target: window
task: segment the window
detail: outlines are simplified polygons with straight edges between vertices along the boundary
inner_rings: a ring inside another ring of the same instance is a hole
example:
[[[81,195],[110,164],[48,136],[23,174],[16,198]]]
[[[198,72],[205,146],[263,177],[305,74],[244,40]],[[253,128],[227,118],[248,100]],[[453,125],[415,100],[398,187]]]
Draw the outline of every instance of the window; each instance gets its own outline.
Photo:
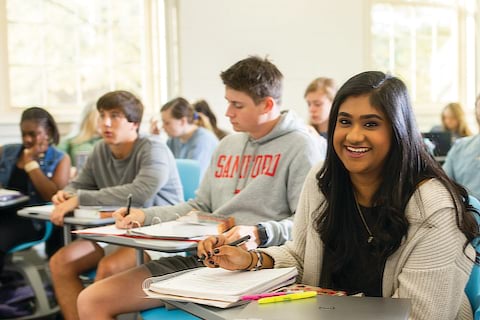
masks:
[[[0,83],[0,93],[4,92],[7,98],[0,101],[2,110],[10,111],[32,105],[48,106],[49,110],[58,115],[78,113],[85,104],[94,101],[105,92],[118,89],[128,90],[140,96],[146,106],[158,106],[160,99],[168,94],[168,76],[167,59],[173,56],[168,51],[167,38],[166,13],[172,12],[176,2],[167,0],[80,0],[76,1],[52,0],[0,0],[0,23],[5,24],[3,31],[6,35],[0,43],[6,51],[7,76]],[[175,32],[174,28],[168,28],[169,32]]]
[[[439,122],[439,115],[443,107],[450,102],[459,102],[467,109],[473,108],[475,96],[475,49],[474,24],[475,4],[474,0],[419,0],[415,1],[401,0],[380,1],[372,0],[371,15],[370,64],[372,68],[387,71],[403,79],[408,86],[418,119],[422,120],[420,125],[427,129],[433,124]]]

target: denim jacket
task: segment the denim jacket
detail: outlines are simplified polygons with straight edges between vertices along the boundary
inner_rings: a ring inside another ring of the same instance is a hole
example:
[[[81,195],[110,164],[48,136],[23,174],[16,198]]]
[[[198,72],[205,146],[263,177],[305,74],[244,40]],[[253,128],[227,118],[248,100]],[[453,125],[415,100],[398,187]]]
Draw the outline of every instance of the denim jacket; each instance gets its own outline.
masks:
[[[2,146],[2,152],[0,155],[0,184],[4,187],[8,185],[13,170],[20,155],[24,148],[22,144],[10,144]],[[37,161],[38,162],[43,173],[50,179],[52,178],[55,170],[61,160],[64,156],[64,152],[61,151],[50,145],[45,153],[45,157]],[[33,205],[47,202],[40,196],[30,180],[28,182],[28,188],[29,204]]]

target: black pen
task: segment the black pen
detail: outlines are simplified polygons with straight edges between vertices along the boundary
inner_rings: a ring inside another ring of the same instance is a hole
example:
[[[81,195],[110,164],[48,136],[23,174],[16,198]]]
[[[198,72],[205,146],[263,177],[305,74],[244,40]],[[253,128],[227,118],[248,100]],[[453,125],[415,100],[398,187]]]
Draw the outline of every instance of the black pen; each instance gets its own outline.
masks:
[[[229,246],[238,246],[242,245],[248,241],[251,237],[249,234],[227,244]],[[203,256],[197,259],[197,261],[201,262],[205,260],[206,258],[207,257],[203,255]]]
[[[127,198],[127,209],[126,213],[124,217],[128,216],[130,213],[131,206],[132,202],[132,194],[129,194]]]
[[[238,246],[242,245],[248,241],[251,237],[250,235],[246,235],[232,242],[227,244],[229,246]]]

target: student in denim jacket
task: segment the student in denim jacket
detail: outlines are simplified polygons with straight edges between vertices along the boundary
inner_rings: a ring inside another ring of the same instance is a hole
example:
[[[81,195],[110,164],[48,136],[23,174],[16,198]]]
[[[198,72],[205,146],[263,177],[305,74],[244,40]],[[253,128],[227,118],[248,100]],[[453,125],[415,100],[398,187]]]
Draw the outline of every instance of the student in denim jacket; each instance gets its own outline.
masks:
[[[22,144],[10,144],[0,147],[0,183],[3,188],[17,190],[29,196],[29,205],[36,205],[48,202],[54,194],[68,183],[70,167],[70,158],[53,146],[59,142],[59,133],[54,119],[45,109],[33,107],[24,111],[22,115],[20,125],[22,137]],[[38,239],[42,237],[44,232],[44,224],[17,216],[16,212],[22,206],[13,206],[1,210],[0,219],[0,272],[4,264],[4,257],[10,248],[21,243]],[[61,241],[62,237],[61,228],[58,237],[47,243],[47,254],[52,254],[55,249],[62,245]],[[60,243],[54,241],[60,239]]]

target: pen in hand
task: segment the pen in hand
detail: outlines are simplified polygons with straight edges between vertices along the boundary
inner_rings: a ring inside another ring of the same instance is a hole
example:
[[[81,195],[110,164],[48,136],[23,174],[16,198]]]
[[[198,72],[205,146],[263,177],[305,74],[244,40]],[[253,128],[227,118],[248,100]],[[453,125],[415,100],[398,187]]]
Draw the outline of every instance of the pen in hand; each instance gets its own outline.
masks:
[[[127,210],[124,216],[125,217],[129,215],[130,213],[131,206],[132,202],[132,194],[129,194],[127,198]]]
[[[248,241],[251,237],[250,235],[246,235],[232,242],[227,244],[229,246],[238,246],[242,245]]]
[[[227,244],[229,246],[240,246],[247,242],[251,237],[249,234]],[[203,262],[206,258],[206,256],[205,255],[201,255],[203,256],[196,260],[199,262]]]

